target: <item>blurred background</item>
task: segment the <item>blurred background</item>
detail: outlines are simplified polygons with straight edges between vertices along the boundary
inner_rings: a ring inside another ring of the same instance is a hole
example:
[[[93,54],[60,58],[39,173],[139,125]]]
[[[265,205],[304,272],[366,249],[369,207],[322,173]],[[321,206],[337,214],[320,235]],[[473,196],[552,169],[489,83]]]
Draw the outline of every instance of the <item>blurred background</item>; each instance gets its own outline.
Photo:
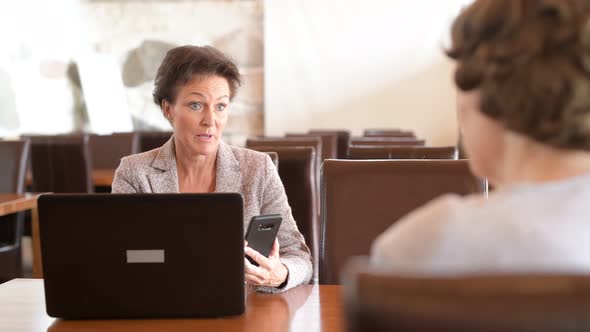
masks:
[[[0,11],[0,137],[9,137],[30,134],[56,134],[76,132],[105,134],[116,132],[171,129],[150,97],[155,73],[167,49],[184,44],[211,45],[231,56],[239,66],[245,81],[232,107],[230,120],[224,134],[227,142],[241,145],[248,136],[275,135],[317,128],[343,128],[358,134],[363,128],[380,127],[411,128],[432,145],[454,145],[457,139],[451,64],[442,54],[452,19],[469,0],[372,0],[362,1],[296,0],[208,0],[204,1],[138,0],[23,0],[2,3]]]

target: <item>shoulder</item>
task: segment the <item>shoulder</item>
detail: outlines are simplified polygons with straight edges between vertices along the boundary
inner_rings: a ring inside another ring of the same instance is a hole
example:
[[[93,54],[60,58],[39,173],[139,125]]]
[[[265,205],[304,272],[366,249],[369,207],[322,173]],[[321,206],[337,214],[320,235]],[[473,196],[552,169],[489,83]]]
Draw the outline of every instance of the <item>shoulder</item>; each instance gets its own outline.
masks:
[[[145,188],[141,190],[146,180],[148,175],[155,171],[155,170],[151,165],[159,152],[160,148],[150,151],[125,157],[121,159],[120,163],[115,173],[112,185],[112,193],[124,193],[145,192]]]
[[[462,197],[455,194],[446,194],[413,211],[392,225],[374,241],[372,248],[372,261],[378,265],[389,266],[393,261],[397,264],[408,261],[413,261],[417,262],[426,260],[437,251],[437,247],[453,237],[455,232],[461,232],[465,220],[470,220],[471,211],[476,210],[478,205],[483,204],[485,198],[476,196],[470,197]]]
[[[266,166],[270,161],[270,157],[266,153],[255,151],[250,149],[233,146],[229,145],[231,151],[243,170],[260,171],[264,171]]]
[[[133,175],[143,174],[148,173],[153,170],[152,163],[158,154],[161,148],[158,148],[145,152],[128,156],[122,158],[119,166],[116,171],[117,175],[127,178],[133,177]]]
[[[121,158],[121,163],[119,167],[120,169],[121,167],[134,168],[148,166],[151,164],[158,154],[161,148],[158,148],[145,152],[132,155]]]
[[[442,227],[442,225],[455,222],[458,216],[464,215],[464,211],[471,203],[469,198],[465,198],[454,194],[445,194],[433,200],[421,207],[409,213],[391,226],[386,233],[394,234],[398,233],[432,231],[431,224],[436,224],[437,228]]]

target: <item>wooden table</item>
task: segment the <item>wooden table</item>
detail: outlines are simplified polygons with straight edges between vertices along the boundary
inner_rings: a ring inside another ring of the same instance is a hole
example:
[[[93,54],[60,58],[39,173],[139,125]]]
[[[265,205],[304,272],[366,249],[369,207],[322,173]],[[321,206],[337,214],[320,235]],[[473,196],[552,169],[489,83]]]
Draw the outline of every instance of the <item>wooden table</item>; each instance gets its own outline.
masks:
[[[240,316],[214,319],[163,319],[141,320],[84,320],[76,321],[56,320],[47,316],[45,309],[43,281],[31,279],[16,279],[0,286],[0,331],[49,331],[53,332],[76,331],[143,331],[147,332],[156,331],[244,331],[249,332],[302,331],[306,332],[323,331],[344,331],[341,287],[328,285],[307,285],[297,287],[281,294],[265,294],[248,291],[246,309],[246,313]]]
[[[115,170],[113,169],[96,169],[92,171],[92,177],[93,183],[95,187],[110,187],[112,183],[114,178]]]
[[[32,234],[33,256],[33,277],[39,277],[42,275],[42,269],[40,252],[39,229],[37,206],[37,200],[40,194],[29,194],[0,193],[0,216],[8,215],[9,214],[31,210],[32,214]]]
[[[31,209],[35,209],[37,206],[37,201],[38,195],[29,193],[25,194],[4,193],[0,193],[0,216],[4,216],[10,214],[25,211]]]
[[[111,186],[113,179],[114,179],[115,169],[93,169],[92,172],[92,180],[95,187],[107,187]],[[26,182],[27,186],[32,186],[32,176],[29,172],[27,175]]]

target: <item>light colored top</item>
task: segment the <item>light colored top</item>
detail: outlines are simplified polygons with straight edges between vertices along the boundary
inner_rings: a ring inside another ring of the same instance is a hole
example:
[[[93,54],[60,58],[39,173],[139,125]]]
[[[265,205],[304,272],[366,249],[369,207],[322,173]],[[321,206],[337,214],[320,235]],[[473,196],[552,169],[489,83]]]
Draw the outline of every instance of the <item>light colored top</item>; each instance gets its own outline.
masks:
[[[312,275],[312,265],[310,252],[293,218],[284,188],[276,168],[268,155],[251,150],[230,146],[220,141],[217,156],[215,192],[234,192],[242,194],[244,203],[244,233],[252,216],[280,213],[283,219],[278,235],[280,260],[288,268],[288,277],[287,284],[281,289],[266,287],[258,287],[260,291],[274,292],[288,289],[298,285],[308,283]],[[112,186],[112,193],[179,193],[179,188],[173,137],[167,142],[161,147],[150,151],[123,158],[116,171]]]
[[[491,193],[487,200],[480,196],[461,197],[454,195],[446,195],[433,201],[394,224],[373,243],[371,260],[373,265],[392,269],[401,273],[436,274],[503,272],[539,272],[590,273],[590,174],[565,180],[538,184],[521,184]]]

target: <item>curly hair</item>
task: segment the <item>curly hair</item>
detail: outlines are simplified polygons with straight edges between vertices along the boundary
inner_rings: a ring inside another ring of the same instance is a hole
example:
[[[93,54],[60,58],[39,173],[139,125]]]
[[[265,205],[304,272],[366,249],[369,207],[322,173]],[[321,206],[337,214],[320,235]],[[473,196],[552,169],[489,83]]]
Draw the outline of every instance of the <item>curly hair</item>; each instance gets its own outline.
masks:
[[[454,79],[458,88],[464,91],[479,90],[481,95],[481,112],[502,123],[505,128],[525,135],[537,141],[557,148],[568,149],[590,150],[590,0],[478,0],[463,11],[455,21],[451,33],[451,45],[447,52],[448,57],[458,61]]]
[[[230,100],[233,100],[241,83],[241,76],[237,67],[231,60],[218,50],[209,46],[192,46],[188,45],[174,48],[168,51],[157,72],[154,85],[153,98],[155,104],[161,107],[163,99],[173,104],[175,99],[178,87],[187,83],[196,76],[203,75],[215,75],[220,76],[226,79],[228,83],[230,91]]]

